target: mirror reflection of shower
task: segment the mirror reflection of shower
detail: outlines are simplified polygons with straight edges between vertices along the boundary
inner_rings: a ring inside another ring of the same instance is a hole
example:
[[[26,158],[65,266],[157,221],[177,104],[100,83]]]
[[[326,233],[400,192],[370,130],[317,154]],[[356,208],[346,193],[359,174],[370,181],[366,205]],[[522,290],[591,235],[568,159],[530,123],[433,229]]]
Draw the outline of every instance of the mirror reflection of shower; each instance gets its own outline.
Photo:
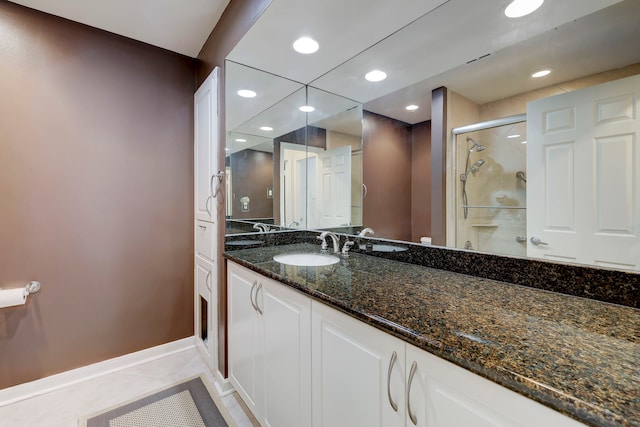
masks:
[[[526,256],[527,244],[515,239],[519,236],[526,236],[526,195],[527,191],[526,156],[527,147],[526,128],[526,117],[522,115],[474,123],[453,129],[452,172],[450,176],[456,184],[451,186],[450,193],[451,212],[455,213],[447,222],[455,232],[448,235],[448,241],[457,248],[515,256]]]
[[[486,148],[472,138],[467,138],[466,140],[467,144],[465,169],[464,173],[460,175],[460,179],[462,182],[462,195],[464,218],[466,219],[468,215],[468,208],[466,207],[468,204],[468,198],[466,190],[466,182],[468,178],[470,173],[474,176],[485,162],[484,158],[476,161],[473,165],[469,166],[470,156],[473,151],[480,152]]]

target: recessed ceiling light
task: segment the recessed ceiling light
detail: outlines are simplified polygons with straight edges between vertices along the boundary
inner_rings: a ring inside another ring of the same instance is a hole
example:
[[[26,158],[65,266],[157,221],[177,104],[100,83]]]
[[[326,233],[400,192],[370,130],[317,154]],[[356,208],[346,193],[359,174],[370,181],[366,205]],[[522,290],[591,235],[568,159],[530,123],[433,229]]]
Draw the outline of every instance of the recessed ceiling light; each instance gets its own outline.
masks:
[[[266,131],[273,131],[273,128],[268,126],[263,126],[259,128],[261,129],[259,130]]]
[[[237,142],[247,142],[247,140],[246,139],[238,138],[234,140]]]
[[[366,80],[373,82],[378,82],[383,80],[387,78],[387,74],[385,72],[378,70],[372,70],[365,75]]]
[[[237,91],[237,94],[242,97],[247,98],[252,98],[256,96],[257,95],[255,91],[244,89],[242,89]]]
[[[517,138],[521,136],[518,134],[511,134],[513,135],[508,135],[507,138]]]
[[[551,72],[551,70],[545,69],[546,70],[541,70],[533,73],[531,76],[531,77],[536,78],[538,78],[546,76],[550,74]]]
[[[315,111],[315,107],[306,105],[304,106],[299,107],[299,110],[303,112],[311,112]]]
[[[314,40],[308,37],[302,37],[298,39],[293,43],[293,48],[298,52],[304,54],[308,54],[315,53],[319,48],[319,43]]]
[[[409,105],[404,108],[409,111],[414,111],[420,108],[419,107],[418,105],[411,104],[413,105]]]
[[[504,12],[507,17],[512,18],[517,18],[525,16],[533,12],[539,8],[543,4],[544,0],[513,0],[506,8]]]

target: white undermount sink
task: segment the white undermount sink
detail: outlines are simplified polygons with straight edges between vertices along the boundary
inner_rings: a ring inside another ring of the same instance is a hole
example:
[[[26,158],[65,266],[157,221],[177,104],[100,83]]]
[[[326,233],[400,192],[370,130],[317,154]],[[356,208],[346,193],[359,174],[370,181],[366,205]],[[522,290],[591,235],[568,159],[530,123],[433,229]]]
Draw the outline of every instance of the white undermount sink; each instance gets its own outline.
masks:
[[[312,253],[294,253],[292,254],[283,254],[274,256],[273,259],[278,262],[284,264],[296,266],[326,266],[338,263],[340,259],[334,256],[324,254]]]

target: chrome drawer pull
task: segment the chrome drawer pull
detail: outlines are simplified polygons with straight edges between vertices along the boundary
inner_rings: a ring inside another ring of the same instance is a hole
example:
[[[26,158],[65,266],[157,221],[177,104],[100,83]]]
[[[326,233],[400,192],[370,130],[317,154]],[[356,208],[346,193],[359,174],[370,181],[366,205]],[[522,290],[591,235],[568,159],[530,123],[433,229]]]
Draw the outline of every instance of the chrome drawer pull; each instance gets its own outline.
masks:
[[[253,294],[254,290],[257,286],[258,283],[257,280],[255,280],[252,285],[250,292],[250,301],[252,306],[255,311],[257,311],[257,307],[255,303],[254,304]]]
[[[257,288],[256,291],[255,295],[256,305],[256,309],[260,315],[264,315],[263,314],[262,308],[261,310],[258,303],[258,293],[262,288],[262,283],[260,283]]]
[[[388,399],[390,404],[392,408],[395,412],[398,412],[398,405],[392,399],[390,387],[391,376],[393,368],[394,365],[397,359],[397,355],[396,351],[393,351],[389,365],[388,370],[387,383],[387,387]]]
[[[408,414],[413,424],[417,426],[417,418],[415,414],[413,414],[410,401],[410,395],[412,383],[414,377],[417,369],[417,362],[413,361],[410,371],[407,387],[407,406]]]

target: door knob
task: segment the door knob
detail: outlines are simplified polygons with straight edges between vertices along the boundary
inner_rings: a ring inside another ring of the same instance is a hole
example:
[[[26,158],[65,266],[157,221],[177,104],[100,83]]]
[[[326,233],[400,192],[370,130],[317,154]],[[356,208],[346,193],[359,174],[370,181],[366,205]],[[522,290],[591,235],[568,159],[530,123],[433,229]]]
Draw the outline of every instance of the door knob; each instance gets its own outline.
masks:
[[[538,246],[539,245],[548,245],[548,243],[544,242],[539,238],[537,236],[533,236],[530,238],[530,242],[534,245]]]

